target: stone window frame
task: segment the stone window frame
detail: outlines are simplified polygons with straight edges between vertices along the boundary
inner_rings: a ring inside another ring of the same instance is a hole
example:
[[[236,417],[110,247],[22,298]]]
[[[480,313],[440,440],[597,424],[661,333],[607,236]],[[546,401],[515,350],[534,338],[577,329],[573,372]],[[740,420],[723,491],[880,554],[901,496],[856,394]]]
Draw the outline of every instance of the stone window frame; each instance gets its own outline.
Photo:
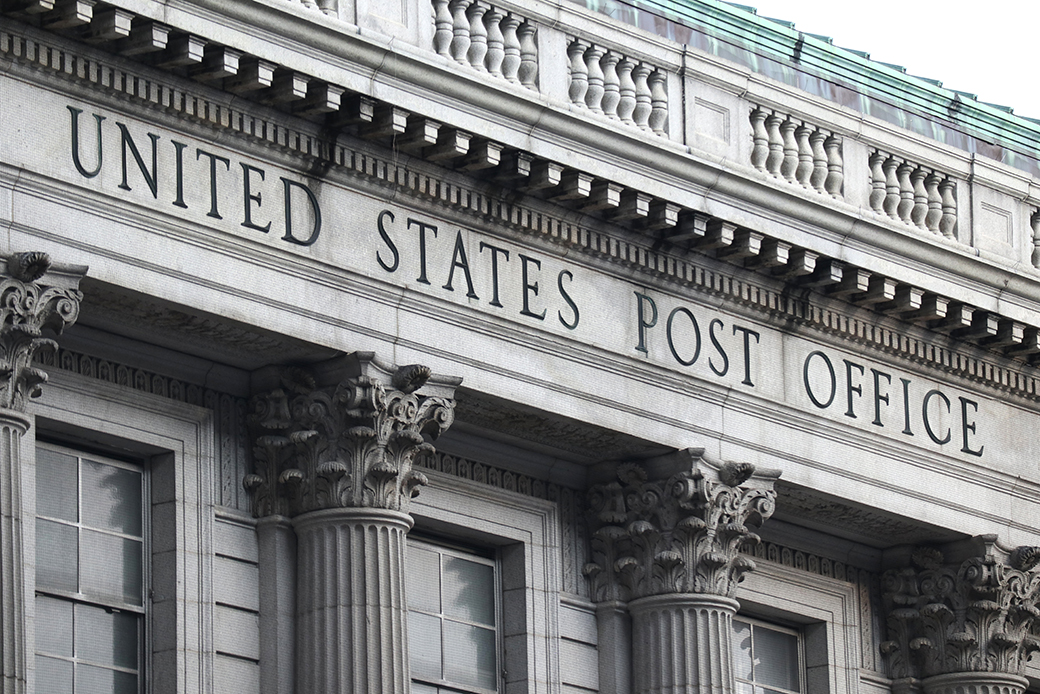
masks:
[[[213,585],[212,578],[213,534],[214,449],[213,416],[209,410],[69,373],[55,371],[41,397],[29,407],[35,419],[23,442],[23,512],[27,518],[35,516],[35,439],[55,439],[64,444],[132,455],[142,460],[150,477],[150,554],[151,580],[146,614],[144,690],[152,694],[211,694],[213,687]],[[35,527],[26,528],[24,582],[27,597],[35,594]],[[32,600],[26,603],[26,640],[30,649],[35,642],[35,608]],[[30,662],[30,691],[34,691],[35,669]]]
[[[756,558],[757,569],[745,575],[736,596],[740,604],[740,614],[759,619],[777,621],[795,625],[801,629],[805,671],[805,691],[821,694],[854,694],[860,690],[859,606],[855,586],[840,580],[809,573]]]
[[[556,503],[517,494],[431,470],[423,469],[430,482],[410,504],[416,530],[473,545],[493,548],[498,552],[500,575],[504,680],[504,694],[558,694],[561,689],[559,671],[559,521]]]

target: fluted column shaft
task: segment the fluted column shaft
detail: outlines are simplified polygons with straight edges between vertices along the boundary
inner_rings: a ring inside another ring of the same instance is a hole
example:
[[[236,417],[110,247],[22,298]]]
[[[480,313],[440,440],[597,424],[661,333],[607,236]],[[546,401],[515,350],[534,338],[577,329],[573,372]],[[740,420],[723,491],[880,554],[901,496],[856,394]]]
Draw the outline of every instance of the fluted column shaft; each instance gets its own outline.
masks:
[[[938,675],[926,678],[921,682],[925,694],[1024,694],[1029,682],[1025,677],[997,672],[963,672]]]
[[[407,610],[404,589],[404,559],[406,535],[412,524],[409,514],[391,510],[359,508],[339,508],[307,512],[292,520],[297,534],[297,691],[309,694],[408,694],[410,679],[406,634]]]
[[[23,491],[21,440],[30,425],[30,420],[19,412],[4,408],[0,410],[0,663],[2,670],[0,694],[21,694],[26,691],[27,660],[26,609],[24,540]]]
[[[632,601],[629,606],[632,617],[633,694],[733,694],[735,686],[731,652],[732,622],[739,605],[735,599],[705,594],[668,594],[642,598]]]

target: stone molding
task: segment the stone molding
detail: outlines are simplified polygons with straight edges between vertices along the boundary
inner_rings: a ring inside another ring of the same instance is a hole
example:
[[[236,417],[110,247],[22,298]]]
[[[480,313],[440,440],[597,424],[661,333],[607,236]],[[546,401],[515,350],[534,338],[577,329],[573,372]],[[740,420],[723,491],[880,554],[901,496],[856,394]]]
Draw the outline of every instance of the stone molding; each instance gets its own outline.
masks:
[[[1001,673],[1021,678],[1025,663],[1040,647],[1040,547],[1020,547],[1008,552],[997,545],[995,536],[981,536],[964,543],[943,548],[921,547],[906,551],[902,567],[888,570],[881,576],[888,639],[880,645],[888,663],[889,675],[895,679],[922,679],[959,673]]]
[[[1023,694],[1028,686],[1028,680],[1024,677],[992,672],[972,672],[940,675],[925,679],[921,684],[924,694]]]
[[[661,242],[649,235],[638,238],[603,233],[574,224],[564,217],[557,217],[440,178],[426,170],[404,166],[393,159],[325,140],[318,129],[285,127],[284,122],[254,114],[265,109],[243,101],[250,110],[237,110],[202,86],[186,87],[134,72],[120,65],[119,58],[99,59],[81,56],[55,44],[0,30],[0,54],[95,88],[117,93],[147,107],[158,105],[170,112],[216,128],[231,130],[292,154],[329,162],[344,172],[456,210],[475,219],[490,220],[552,242],[567,245],[699,291],[726,297],[757,312],[774,315],[1009,392],[1025,398],[1040,399],[1040,380],[1026,364],[996,355],[988,359],[968,352],[937,345],[934,339],[907,337],[904,325],[880,326],[873,313],[861,319],[854,316],[855,310],[827,308],[784,290],[691,262],[687,247]],[[891,300],[869,307],[890,306],[886,312],[899,321],[909,319],[943,332],[957,331],[971,345],[972,324],[998,324],[1019,335],[1023,324],[858,268],[778,241],[783,256],[795,264],[800,257],[807,265],[792,268],[787,278],[810,287],[835,289],[841,297],[844,286],[854,284],[865,298],[874,296],[869,287],[883,287]],[[681,219],[677,208],[668,213],[672,231],[712,245],[733,246],[737,225],[693,212]],[[1013,342],[1006,353],[1032,361],[1040,351],[1040,332],[1025,332],[1022,343]],[[529,172],[534,157],[518,152],[521,169]],[[900,299],[899,289],[906,289],[909,303]],[[739,263],[744,252],[733,254]],[[991,341],[988,332],[979,339]],[[491,166],[505,165],[497,159]]]
[[[47,373],[32,365],[35,355],[42,350],[53,351],[58,347],[54,341],[42,336],[44,329],[50,329],[59,334],[77,319],[82,296],[77,286],[87,270],[83,266],[53,267],[47,253],[27,252],[7,256],[0,278],[0,408],[24,412],[29,399],[40,396],[42,386],[47,380]]]
[[[702,594],[733,598],[742,576],[755,568],[755,562],[740,550],[761,540],[749,527],[759,527],[776,510],[773,484],[780,474],[774,470],[756,471],[750,463],[709,464],[702,449],[687,449],[647,462],[614,464],[613,480],[591,487],[588,498],[592,559],[584,568],[584,574],[591,580],[593,600],[631,600],[661,594]]]
[[[254,430],[254,472],[244,478],[244,486],[253,493],[253,511],[256,516],[276,514],[292,517],[312,510],[340,508],[371,508],[407,512],[410,500],[426,482],[426,476],[414,469],[416,459],[435,452],[423,437],[437,438],[454,421],[454,389],[462,379],[431,377],[430,368],[419,365],[394,367],[378,361],[372,353],[358,352],[325,362],[309,372],[299,368],[268,369],[256,379],[269,385],[251,400],[251,420]]]

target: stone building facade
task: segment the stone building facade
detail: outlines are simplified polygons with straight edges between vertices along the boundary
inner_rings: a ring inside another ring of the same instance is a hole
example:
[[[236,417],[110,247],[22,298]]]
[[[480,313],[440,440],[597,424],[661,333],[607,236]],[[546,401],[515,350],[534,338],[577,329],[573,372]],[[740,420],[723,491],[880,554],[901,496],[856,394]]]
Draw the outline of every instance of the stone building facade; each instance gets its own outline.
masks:
[[[1040,510],[1040,125],[716,0],[676,2],[537,0],[8,0],[0,3],[0,398],[0,684],[3,694],[433,694],[694,694],[1017,694],[1040,690]]]

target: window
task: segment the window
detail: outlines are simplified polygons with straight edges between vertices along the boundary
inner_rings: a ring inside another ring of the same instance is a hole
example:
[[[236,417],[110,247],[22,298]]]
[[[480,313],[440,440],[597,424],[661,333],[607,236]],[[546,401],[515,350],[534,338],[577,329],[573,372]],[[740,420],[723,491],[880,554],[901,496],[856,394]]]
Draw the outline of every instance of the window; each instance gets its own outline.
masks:
[[[91,455],[82,455],[66,449],[42,445],[37,448],[36,481],[36,647],[37,691],[59,694],[136,694],[140,691],[144,614],[144,522],[145,477],[141,468]]]
[[[802,690],[802,676],[801,639],[796,631],[739,617],[734,619],[733,660],[738,694],[799,694]]]
[[[450,692],[494,692],[498,690],[498,582],[494,560],[472,553],[409,539],[406,569],[406,585],[409,613],[408,631],[412,694],[446,694]]]

